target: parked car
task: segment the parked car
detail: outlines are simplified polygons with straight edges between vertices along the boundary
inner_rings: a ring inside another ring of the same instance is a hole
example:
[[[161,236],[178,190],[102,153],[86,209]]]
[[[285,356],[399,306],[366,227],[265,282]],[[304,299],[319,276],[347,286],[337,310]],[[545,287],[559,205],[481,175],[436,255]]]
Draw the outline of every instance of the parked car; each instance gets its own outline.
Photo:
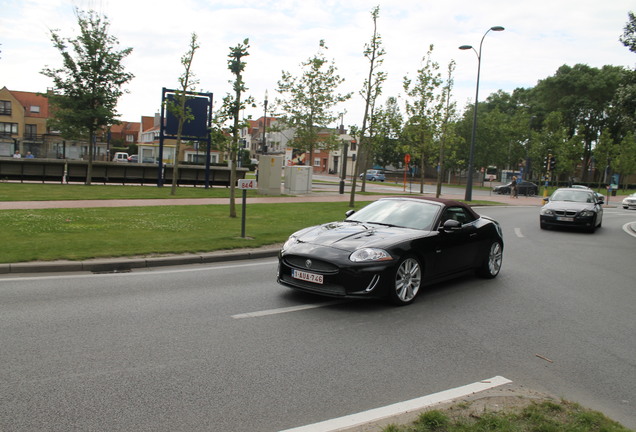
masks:
[[[518,195],[522,195],[533,196],[538,193],[538,185],[528,181],[523,180],[518,182],[517,187],[518,191]],[[493,192],[500,194],[510,194],[512,182],[509,183],[493,187]]]
[[[397,305],[406,305],[414,300],[424,285],[451,278],[473,271],[485,278],[495,278],[501,270],[504,244],[500,225],[493,219],[477,214],[470,206],[453,200],[429,198],[396,197],[380,199],[357,211],[347,211],[345,220],[306,228],[291,235],[280,251],[277,280],[280,284],[303,291],[326,296],[346,298],[388,298]]]
[[[636,193],[634,193],[622,199],[622,205],[624,209],[636,209]]]
[[[129,155],[125,152],[116,152],[113,157],[112,161],[115,162],[128,162]]]
[[[372,169],[366,171],[366,180],[369,181],[379,181],[384,182],[385,180],[385,175],[379,170]],[[364,174],[360,174],[360,179],[362,179],[363,175]]]
[[[138,163],[139,161],[138,155],[134,154],[136,155],[130,155],[128,158],[128,162],[131,163]]]
[[[603,204],[605,201],[605,196],[602,194],[595,191],[587,186],[581,185],[573,185],[569,187],[573,188],[584,189],[593,191],[597,199],[600,200]]]
[[[549,198],[544,198],[545,204],[540,211],[540,226],[542,230],[551,227],[570,227],[583,228],[590,232],[593,232],[602,225],[603,209],[601,201],[597,199],[593,191],[577,188],[558,188]]]

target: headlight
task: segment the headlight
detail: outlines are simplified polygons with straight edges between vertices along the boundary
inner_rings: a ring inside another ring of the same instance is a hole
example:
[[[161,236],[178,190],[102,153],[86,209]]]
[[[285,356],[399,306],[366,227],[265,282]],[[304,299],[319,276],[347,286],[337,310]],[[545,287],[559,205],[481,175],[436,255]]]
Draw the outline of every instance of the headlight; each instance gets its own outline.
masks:
[[[370,248],[363,248],[355,251],[350,255],[349,259],[353,262],[359,262],[382,261],[388,261],[393,259],[390,254],[386,251],[382,249]]]
[[[540,214],[543,215],[550,215],[550,216],[554,215],[554,213],[552,209],[541,209]]]
[[[580,216],[583,217],[590,217],[594,216],[595,213],[593,211],[589,210],[583,210],[585,211],[581,211]]]
[[[292,246],[298,242],[298,239],[294,236],[292,234],[284,244],[282,248],[282,250],[286,250],[288,248]]]

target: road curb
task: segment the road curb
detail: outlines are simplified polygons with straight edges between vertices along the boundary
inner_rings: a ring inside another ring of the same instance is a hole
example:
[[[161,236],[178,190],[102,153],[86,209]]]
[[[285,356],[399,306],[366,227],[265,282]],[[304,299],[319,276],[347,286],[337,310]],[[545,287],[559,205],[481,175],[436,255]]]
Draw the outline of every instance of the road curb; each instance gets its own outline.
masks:
[[[115,258],[98,259],[82,261],[61,261],[16,263],[0,264],[0,274],[48,273],[69,272],[80,272],[84,271],[98,273],[126,272],[136,269],[171,266],[212,263],[241,260],[275,257],[280,249],[281,245],[271,245],[260,248],[235,250],[219,251],[201,254],[194,254],[167,256],[149,257]]]

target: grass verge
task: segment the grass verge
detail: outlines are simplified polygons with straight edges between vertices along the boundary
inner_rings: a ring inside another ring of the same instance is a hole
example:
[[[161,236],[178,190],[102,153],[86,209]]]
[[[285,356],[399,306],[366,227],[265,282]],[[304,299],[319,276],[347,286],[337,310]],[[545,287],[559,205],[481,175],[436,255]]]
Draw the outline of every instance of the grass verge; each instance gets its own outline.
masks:
[[[170,195],[171,186],[167,184],[163,187],[131,185],[127,186],[117,185],[105,185],[55,184],[27,183],[0,183],[0,201],[27,201],[60,200],[102,200],[125,199],[169,199],[202,198],[222,198],[229,197],[230,189],[225,187],[219,186],[206,189],[202,187],[178,187],[176,195]],[[247,196],[256,196],[256,191],[249,190]],[[240,197],[241,191],[237,189],[236,196]]]
[[[0,213],[0,242],[3,246],[0,262],[7,263],[60,259],[81,260],[90,258],[166,254],[194,253],[269,245],[284,242],[291,233],[306,226],[344,219],[344,214],[349,208],[348,203],[292,203],[288,204],[249,204],[246,209],[246,238],[241,238],[241,205],[237,205],[238,218],[230,218],[227,205],[170,206],[21,210],[5,210]],[[366,202],[358,202],[357,208],[362,207]]]
[[[487,431],[510,432],[627,432],[631,431],[601,413],[584,408],[578,404],[567,401],[543,400],[545,401],[530,401],[526,403],[519,403],[517,407],[509,408],[499,411],[481,411],[472,409],[469,403],[461,403],[444,410],[433,410],[422,413],[416,421],[410,424],[402,425],[391,424],[381,430],[384,432],[482,432]]]

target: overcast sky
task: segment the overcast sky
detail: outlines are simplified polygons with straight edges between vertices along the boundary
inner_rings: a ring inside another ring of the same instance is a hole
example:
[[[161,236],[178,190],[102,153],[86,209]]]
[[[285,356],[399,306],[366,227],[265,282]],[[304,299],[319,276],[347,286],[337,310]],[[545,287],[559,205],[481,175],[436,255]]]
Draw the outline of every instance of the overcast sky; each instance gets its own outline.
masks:
[[[483,100],[490,94],[500,89],[509,92],[519,87],[532,87],[541,79],[553,75],[560,66],[581,63],[596,67],[607,65],[635,67],[636,56],[620,43],[619,38],[628,19],[628,12],[636,10],[635,0],[435,0],[164,0],[0,0],[0,85],[12,90],[43,92],[53,83],[39,72],[46,66],[59,67],[62,59],[50,40],[50,29],[58,29],[63,37],[76,37],[77,29],[74,8],[93,9],[107,16],[111,22],[110,33],[118,39],[120,49],[132,47],[134,52],[125,60],[126,70],[136,76],[125,88],[130,92],[121,98],[118,108],[122,120],[138,122],[142,115],[152,115],[159,110],[162,87],[176,88],[183,69],[179,60],[187,50],[192,32],[198,33],[200,48],[194,57],[193,70],[199,82],[196,91],[215,93],[215,110],[223,96],[232,90],[228,81],[233,78],[227,67],[228,49],[249,38],[250,46],[244,78],[250,95],[255,98],[258,108],[245,111],[255,118],[262,116],[264,94],[267,89],[270,103],[278,96],[276,89],[283,70],[300,75],[300,63],[316,54],[321,38],[328,44],[327,58],[334,60],[340,74],[345,80],[341,92],[356,92],[351,100],[336,109],[339,113],[346,110],[344,125],[361,125],[364,104],[358,94],[368,70],[368,63],[363,55],[364,44],[370,41],[373,29],[370,11],[377,5],[381,6],[378,27],[386,53],[383,69],[389,74],[381,100],[389,96],[401,96],[404,76],[415,76],[430,45],[434,45],[433,58],[445,70],[449,61],[456,60],[454,97],[460,110],[474,101],[478,59],[474,52],[458,50],[459,45],[472,44],[477,50],[483,34],[492,26],[504,26],[506,31],[490,33],[484,38],[479,99]]]

